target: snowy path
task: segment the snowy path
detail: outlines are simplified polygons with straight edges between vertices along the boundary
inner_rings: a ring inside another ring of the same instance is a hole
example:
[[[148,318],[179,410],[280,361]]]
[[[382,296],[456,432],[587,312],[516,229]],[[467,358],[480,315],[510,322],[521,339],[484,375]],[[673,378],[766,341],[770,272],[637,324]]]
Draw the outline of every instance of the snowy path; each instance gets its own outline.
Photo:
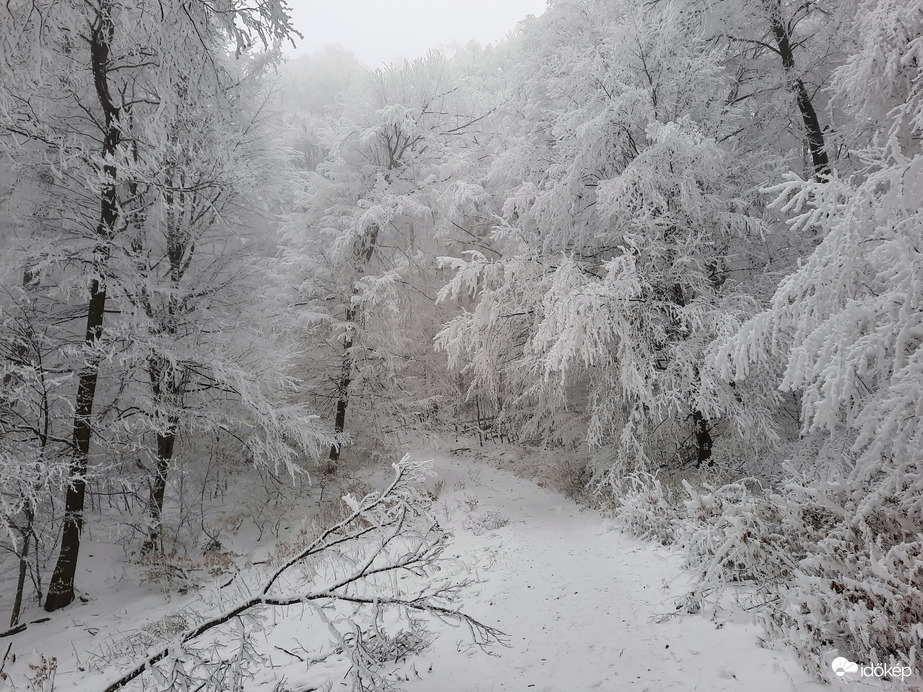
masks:
[[[484,579],[465,607],[470,614],[509,633],[511,646],[488,656],[472,647],[461,631],[446,631],[425,656],[413,664],[417,673],[405,687],[412,692],[493,692],[501,690],[571,692],[595,690],[682,690],[768,692],[830,690],[810,680],[789,653],[759,649],[757,626],[731,623],[719,626],[702,616],[657,617],[674,611],[670,598],[682,592],[679,558],[665,550],[635,541],[609,528],[600,516],[532,483],[470,459],[439,455],[436,459],[436,475],[445,483],[438,507],[456,532],[452,550]],[[498,515],[509,520],[505,526],[477,535],[469,528]]]

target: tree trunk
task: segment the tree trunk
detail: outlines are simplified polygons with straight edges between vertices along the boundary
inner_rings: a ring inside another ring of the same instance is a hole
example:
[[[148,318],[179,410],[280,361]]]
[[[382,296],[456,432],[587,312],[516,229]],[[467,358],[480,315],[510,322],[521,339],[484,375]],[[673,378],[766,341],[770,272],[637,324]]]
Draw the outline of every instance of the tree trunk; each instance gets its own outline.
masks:
[[[339,436],[345,429],[345,420],[349,397],[349,388],[352,377],[353,359],[352,354],[355,312],[351,306],[346,312],[347,329],[344,339],[344,352],[342,358],[341,370],[336,392],[337,397],[334,424],[334,433]],[[329,460],[334,462],[339,460],[340,446],[337,442],[330,447]]]
[[[94,251],[94,268],[97,275],[91,281],[85,336],[86,360],[78,379],[73,432],[74,449],[69,471],[70,481],[66,495],[61,547],[44,606],[48,612],[70,605],[74,598],[74,583],[82,533],[89,447],[92,434],[92,415],[101,358],[98,348],[103,332],[103,324],[107,295],[103,272],[109,253],[109,244],[114,234],[119,213],[116,191],[116,170],[114,165],[103,165],[105,183],[100,194],[100,212],[96,232],[98,244]],[[102,152],[104,160],[108,160],[115,154],[121,138],[118,122],[119,111],[110,97],[108,84],[109,52],[114,32],[110,1],[102,2],[91,32],[90,49],[95,88],[105,119],[104,138]]]
[[[60,551],[50,584],[45,605],[46,611],[53,611],[70,604],[74,598],[74,581],[79,553],[84,509],[89,446],[92,433],[91,419],[99,371],[100,356],[92,352],[101,336],[106,297],[106,292],[99,280],[93,279],[91,286],[91,299],[89,305],[87,331],[85,341],[89,354],[86,365],[80,372],[76,402],[73,434],[74,450],[69,470],[70,482],[66,493],[64,522]]]
[[[345,420],[349,398],[349,389],[352,379],[352,373],[354,362],[352,350],[354,344],[355,322],[358,316],[354,307],[350,304],[346,311],[346,319],[347,327],[344,339],[344,349],[339,380],[338,379],[336,394],[337,398],[334,423],[335,434],[340,435],[345,429]],[[368,264],[373,256],[380,230],[378,224],[372,224],[357,244],[354,250],[354,254],[358,264],[363,267]],[[340,445],[335,442],[330,448],[329,461],[339,461]]]
[[[696,410],[692,414],[697,454],[697,466],[701,466],[703,462],[710,461],[712,450],[712,439],[710,435],[710,430],[708,426],[708,421],[700,411]]]
[[[155,472],[150,491],[148,506],[148,534],[141,548],[141,554],[145,555],[157,549],[161,539],[163,503],[169,467],[172,460],[179,420],[175,413],[167,413],[167,430],[157,433],[157,456]],[[161,356],[152,356],[149,361],[149,373],[156,410],[160,410],[164,406],[171,406],[175,403],[177,393],[174,375],[170,370],[169,365]]]
[[[31,502],[27,498],[25,507],[26,523],[25,528],[21,530],[21,534],[23,542],[19,557],[20,561],[16,592],[10,622],[10,627],[13,628],[19,623],[26,578],[28,570],[28,557],[34,521],[34,510]]]
[[[771,28],[786,75],[790,80],[789,85],[796,97],[798,107],[806,133],[807,143],[812,162],[815,179],[822,180],[830,175],[830,166],[825,144],[825,138],[816,112],[804,82],[795,75],[795,64],[790,32],[783,20],[780,0],[765,0]]]
[[[174,416],[170,418],[170,431],[166,434],[157,434],[157,441],[158,454],[155,474],[149,497],[149,524],[148,535],[141,547],[141,554],[146,555],[163,547],[159,545],[162,531],[162,515],[166,484],[170,464],[172,460],[176,435],[175,431],[177,422]]]

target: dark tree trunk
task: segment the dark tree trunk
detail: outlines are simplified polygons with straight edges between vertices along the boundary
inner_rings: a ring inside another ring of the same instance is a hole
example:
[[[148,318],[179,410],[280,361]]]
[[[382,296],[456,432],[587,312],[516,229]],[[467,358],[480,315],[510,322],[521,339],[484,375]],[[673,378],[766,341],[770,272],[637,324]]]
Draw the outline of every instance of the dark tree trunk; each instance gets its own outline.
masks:
[[[352,354],[355,313],[351,306],[346,312],[347,328],[343,343],[344,349],[339,379],[337,383],[336,396],[337,397],[334,424],[334,433],[339,436],[345,429],[345,421],[349,397],[349,389],[352,379],[353,359]],[[339,461],[340,446],[337,442],[330,447],[329,461]]]
[[[23,543],[19,558],[19,569],[17,581],[17,585],[11,617],[10,626],[12,628],[19,624],[19,620],[24,592],[26,578],[28,570],[28,558],[34,522],[34,510],[31,501],[27,500],[25,510],[26,523],[24,528],[20,531]]]
[[[213,218],[220,194],[212,200],[187,187],[188,182],[177,161],[167,157],[162,163],[166,179],[171,182],[163,193],[167,256],[169,266],[169,291],[165,304],[161,306],[145,292],[141,297],[143,307],[150,321],[150,336],[165,335],[172,339],[177,337],[180,319],[191,308],[177,297],[183,293],[182,281],[192,262],[196,247],[197,229],[207,227]],[[163,509],[166,486],[178,434],[186,384],[184,366],[173,363],[157,351],[148,357],[147,366],[152,391],[154,415],[165,425],[157,432],[157,454],[148,503],[148,531],[141,548],[142,556],[162,548]],[[141,274],[149,274],[153,268],[143,257],[143,237],[146,208],[140,188],[129,183],[129,191],[136,206],[133,221],[136,232],[136,258]],[[169,144],[179,145],[179,132],[175,131],[168,135]]]
[[[339,435],[345,431],[345,421],[349,398],[349,388],[352,381],[352,372],[354,364],[352,349],[354,345],[355,323],[358,317],[354,308],[350,305],[346,311],[346,319],[347,327],[343,342],[344,346],[340,375],[337,383],[336,396],[337,397],[334,422],[334,428],[335,434]],[[380,230],[377,224],[373,224],[362,237],[355,249],[354,253],[358,264],[363,267],[368,264],[373,256]],[[336,443],[331,446],[329,461],[339,461],[340,445]]]
[[[700,411],[696,410],[692,414],[697,454],[697,466],[701,466],[705,462],[710,461],[712,450],[712,440],[708,423]]]
[[[88,353],[87,362],[79,375],[73,434],[74,449],[69,471],[70,481],[66,494],[62,539],[59,555],[51,580],[45,605],[46,611],[54,611],[71,603],[74,598],[74,582],[82,532],[89,448],[92,432],[91,419],[98,377],[100,356],[93,352],[101,335],[106,298],[106,291],[99,280],[93,279],[91,286],[91,297],[89,305],[87,331],[85,341]]]
[[[61,546],[44,607],[48,612],[70,605],[74,598],[74,584],[82,531],[89,449],[92,432],[92,416],[101,358],[98,348],[102,335],[107,294],[103,275],[109,252],[109,244],[114,234],[119,214],[119,207],[116,192],[116,168],[106,164],[103,169],[105,181],[100,194],[100,212],[96,232],[98,244],[94,252],[94,268],[97,274],[91,281],[85,336],[86,360],[78,379],[73,432],[73,453],[69,470],[70,480],[66,495]],[[109,54],[114,32],[110,2],[103,2],[92,28],[90,42],[91,61],[97,97],[105,118],[104,138],[102,153],[105,161],[115,154],[121,138],[118,122],[119,111],[111,99],[108,82]]]
[[[170,465],[173,457],[179,419],[174,413],[168,413],[167,418],[167,429],[157,434],[157,455],[156,466],[148,503],[149,524],[147,537],[142,545],[141,554],[145,555],[159,548],[162,530],[162,515],[166,484]],[[166,406],[173,406],[177,398],[177,386],[169,364],[161,356],[152,356],[148,364],[155,407],[159,410]]]
[[[162,528],[162,516],[166,485],[170,463],[172,461],[176,435],[175,430],[177,422],[175,418],[170,419],[170,431],[166,434],[157,434],[157,450],[158,454],[155,473],[149,496],[149,524],[148,535],[142,545],[141,554],[145,555],[162,547],[160,543]]]
[[[805,132],[815,178],[819,180],[827,178],[830,173],[830,165],[825,143],[825,138],[816,112],[804,82],[795,75],[795,63],[790,32],[783,19],[780,0],[765,0],[771,28],[786,75],[790,80],[789,86],[795,94]]]

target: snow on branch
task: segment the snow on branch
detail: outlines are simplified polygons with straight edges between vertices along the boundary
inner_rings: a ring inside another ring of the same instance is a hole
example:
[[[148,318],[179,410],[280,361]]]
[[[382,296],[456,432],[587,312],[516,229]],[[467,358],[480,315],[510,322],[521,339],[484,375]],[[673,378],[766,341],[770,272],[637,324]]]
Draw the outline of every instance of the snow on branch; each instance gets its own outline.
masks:
[[[467,626],[474,642],[481,647],[505,643],[504,633],[462,612],[457,604],[461,590],[473,582],[466,579],[435,579],[434,575],[449,537],[427,510],[428,499],[417,486],[429,464],[406,456],[394,466],[394,478],[383,491],[370,493],[360,500],[347,496],[342,499],[353,509],[346,518],[327,529],[270,573],[252,595],[188,629],[168,644],[161,646],[105,687],[106,692],[117,691],[148,672],[163,676],[156,668],[161,662],[174,661],[172,676],[183,670],[177,663],[184,655],[196,659],[188,645],[223,625],[264,608],[279,608],[298,604],[311,605],[322,623],[339,633],[322,609],[325,605],[350,604],[372,612],[376,633],[384,612],[389,609],[429,616],[449,624]],[[343,649],[350,652],[355,675],[375,675],[361,660],[365,645],[361,626],[349,615],[351,634],[337,634]],[[300,583],[294,569],[311,559],[324,561],[325,583]],[[395,577],[400,572],[415,576],[415,586],[398,589]],[[201,660],[193,664],[206,664],[214,662]]]

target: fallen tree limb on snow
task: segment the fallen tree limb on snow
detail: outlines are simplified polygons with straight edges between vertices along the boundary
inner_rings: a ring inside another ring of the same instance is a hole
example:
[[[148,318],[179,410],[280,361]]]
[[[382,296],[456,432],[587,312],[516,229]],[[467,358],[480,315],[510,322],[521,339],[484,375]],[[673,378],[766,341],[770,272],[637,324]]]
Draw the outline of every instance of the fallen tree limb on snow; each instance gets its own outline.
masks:
[[[149,655],[107,686],[104,692],[115,692],[165,660],[182,656],[186,645],[234,619],[260,608],[276,608],[301,604],[321,605],[325,602],[340,602],[374,607],[377,621],[382,610],[391,607],[433,616],[443,621],[467,626],[475,643],[481,647],[504,643],[504,633],[467,615],[454,606],[460,592],[471,580],[448,580],[434,585],[429,573],[441,556],[448,537],[426,510],[427,499],[415,486],[428,462],[415,462],[407,454],[395,467],[395,478],[383,492],[369,494],[359,502],[348,496],[342,499],[353,509],[346,518],[324,531],[308,545],[273,571],[254,595],[241,601],[218,615],[207,619]],[[351,568],[338,578],[320,588],[277,594],[273,590],[293,568],[311,558],[342,557],[340,550],[346,546],[359,547],[362,560],[340,560],[337,565],[350,564]],[[377,575],[393,574],[399,571],[409,572],[424,580],[418,592],[412,595],[379,593],[370,580]],[[349,593],[348,588],[373,587],[373,593]],[[356,647],[361,649],[361,628],[354,624]]]

